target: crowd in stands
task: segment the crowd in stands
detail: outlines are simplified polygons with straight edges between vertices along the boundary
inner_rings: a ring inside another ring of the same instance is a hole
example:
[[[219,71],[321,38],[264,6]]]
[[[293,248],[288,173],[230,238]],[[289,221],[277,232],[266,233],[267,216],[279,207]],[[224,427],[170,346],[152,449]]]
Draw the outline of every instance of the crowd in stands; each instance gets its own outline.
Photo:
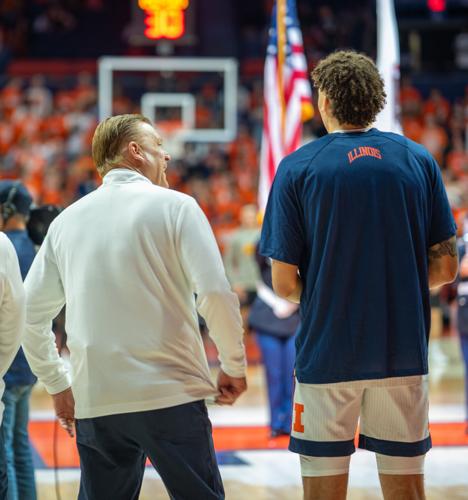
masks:
[[[95,57],[94,51],[107,54],[139,53],[125,48],[120,37],[111,34],[123,30],[115,24],[115,2],[108,0],[63,1],[45,0],[6,0],[0,3],[0,179],[21,178],[33,196],[36,205],[51,204],[66,206],[98,187],[101,182],[91,158],[91,139],[98,120],[96,75],[89,73],[24,77],[8,76],[8,64],[17,57],[70,57],[70,51],[81,57]],[[235,0],[241,10],[241,5],[253,9],[250,16],[244,11],[245,23],[239,27],[238,54],[240,65],[240,83],[238,87],[238,135],[231,144],[186,143],[181,145],[169,140],[181,124],[180,108],[162,108],[157,110],[156,123],[173,157],[167,173],[171,187],[194,196],[208,217],[224,256],[230,280],[244,305],[242,309],[246,326],[250,301],[235,278],[232,265],[236,236],[245,229],[242,220],[243,208],[256,205],[261,140],[263,128],[263,83],[262,74],[272,1],[256,2]],[[422,144],[435,156],[442,170],[449,197],[461,234],[464,216],[468,213],[468,84],[462,96],[460,90],[444,95],[438,88],[417,87],[408,76],[401,79],[401,118],[405,135]],[[335,0],[317,9],[309,2],[298,2],[306,58],[311,68],[323,57],[338,47],[352,47],[375,57],[375,15],[372,1],[358,10]],[[196,128],[217,128],[223,126],[222,105],[222,78],[213,73],[208,75],[163,72],[159,74],[121,75],[115,79],[113,91],[113,113],[118,114],[140,112],[140,99],[144,92],[187,92],[196,96]],[[443,306],[447,319],[450,299],[456,293],[447,286],[439,303],[438,316],[433,319],[432,338],[442,335]],[[304,142],[326,134],[315,103],[316,114],[304,127]],[[258,361],[261,356],[250,335],[246,340],[250,362]],[[66,343],[63,313],[55,322],[61,349]],[[205,336],[209,360],[215,362],[217,354]],[[255,246],[249,243],[247,257],[252,258]],[[103,40],[109,45],[100,45]]]
[[[101,53],[109,53],[107,43],[120,54],[131,51],[115,33],[123,33],[130,12],[110,0],[6,0],[0,4],[0,178],[21,177],[32,193],[36,203],[66,205],[96,188],[100,181],[93,166],[90,147],[92,135],[97,122],[97,96],[95,75],[83,73],[73,77],[35,76],[31,78],[7,77],[1,66],[18,57],[50,57],[64,49],[86,58],[88,45]],[[236,20],[241,77],[238,89],[239,134],[231,144],[185,143],[179,151],[172,150],[173,141],[167,141],[169,151],[173,156],[169,175],[171,186],[195,196],[210,220],[222,249],[231,230],[238,226],[241,207],[256,202],[260,145],[263,125],[263,93],[262,70],[273,0],[258,2],[238,0],[235,5],[239,15]],[[409,78],[403,78],[401,84],[401,116],[405,134],[426,146],[442,167],[453,210],[460,218],[468,205],[468,133],[468,86],[464,96],[443,96],[436,87],[428,94],[415,87]],[[360,9],[339,0],[324,2],[297,2],[307,60],[310,67],[337,47],[353,47],[375,57],[375,3],[366,0]],[[222,78],[213,74],[187,74],[164,72],[158,74],[122,75],[115,81],[113,95],[113,113],[140,112],[140,98],[144,92],[187,92],[196,95],[196,128],[216,128],[222,126]],[[180,125],[180,109],[157,110],[156,123],[167,140]],[[318,111],[304,127],[304,140],[308,141],[325,133]],[[97,36],[84,36],[85,31]],[[108,29],[115,35],[107,36]]]
[[[79,74],[73,86],[60,88],[55,85],[48,85],[44,77],[37,75],[27,80],[15,77],[9,78],[0,90],[0,178],[21,178],[32,193],[37,204],[55,204],[65,206],[96,188],[100,182],[91,159],[91,140],[97,121],[97,91],[94,77],[89,74]],[[239,88],[239,128],[237,138],[230,144],[187,143],[179,157],[171,162],[169,177],[172,188],[194,195],[213,225],[221,246],[225,243],[225,236],[238,225],[241,207],[256,202],[260,141],[262,126],[262,80],[248,77]],[[464,96],[451,103],[435,88],[425,98],[408,78],[403,78],[401,88],[402,121],[405,134],[426,147],[434,156],[443,170],[450,199],[455,212],[461,216],[468,206],[468,154],[466,144],[466,131],[468,116],[468,86]],[[218,93],[216,85],[200,82],[197,93],[197,127],[216,126],[218,119]],[[138,102],[128,97],[121,88],[114,96],[114,109],[115,113],[138,112]],[[317,112],[313,120],[304,125],[304,139],[308,141],[325,133]],[[170,120],[161,115],[162,129],[170,132]],[[153,88],[161,83],[152,77],[146,88]]]
[[[405,135],[426,147],[436,159],[442,169],[450,201],[458,220],[460,226],[468,204],[468,85],[463,96],[450,103],[437,89],[433,89],[425,100],[421,94],[406,77],[402,82],[400,95],[402,114],[402,122]]]
[[[50,204],[67,205],[96,187],[96,182],[93,165],[90,156],[91,139],[96,123],[96,87],[90,75],[85,74],[79,76],[74,87],[70,89],[61,89],[53,93],[45,83],[43,76],[35,76],[27,82],[19,78],[10,78],[0,91],[0,157],[2,178],[21,178],[27,186],[37,204]]]

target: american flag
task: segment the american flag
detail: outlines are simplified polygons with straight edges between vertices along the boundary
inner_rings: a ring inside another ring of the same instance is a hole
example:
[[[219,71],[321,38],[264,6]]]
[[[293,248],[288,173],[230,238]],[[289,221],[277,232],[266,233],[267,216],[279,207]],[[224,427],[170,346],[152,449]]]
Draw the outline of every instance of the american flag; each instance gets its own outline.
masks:
[[[276,0],[273,10],[264,71],[264,122],[260,161],[259,188],[258,202],[260,210],[264,210],[266,205],[269,191],[278,166],[282,158],[297,149],[300,144],[302,133],[302,122],[313,117],[312,97],[311,88],[307,72],[307,64],[304,54],[302,36],[298,20],[295,0]]]

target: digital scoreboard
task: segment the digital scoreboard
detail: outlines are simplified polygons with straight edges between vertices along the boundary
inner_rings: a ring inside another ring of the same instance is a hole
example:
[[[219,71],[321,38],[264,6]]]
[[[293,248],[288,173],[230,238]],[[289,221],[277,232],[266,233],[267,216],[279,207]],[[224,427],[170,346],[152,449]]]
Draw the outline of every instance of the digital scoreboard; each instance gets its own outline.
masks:
[[[132,20],[131,24],[127,29],[127,38],[132,45],[150,45],[155,44],[159,41],[171,42],[175,44],[188,45],[194,42],[194,12],[196,0],[131,0],[131,4]]]

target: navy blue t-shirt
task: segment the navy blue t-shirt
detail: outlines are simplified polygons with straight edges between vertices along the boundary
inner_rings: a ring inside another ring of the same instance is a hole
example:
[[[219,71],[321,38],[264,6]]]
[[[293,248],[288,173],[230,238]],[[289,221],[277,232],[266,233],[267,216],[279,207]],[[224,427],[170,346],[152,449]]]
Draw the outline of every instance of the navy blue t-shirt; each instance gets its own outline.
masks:
[[[23,282],[30,268],[35,256],[35,250],[34,245],[28,235],[27,231],[23,230],[5,231],[6,235],[10,240],[15,248],[18,258]],[[27,362],[22,348],[20,348],[11,366],[4,377],[6,388],[15,386],[30,385],[35,383],[37,379],[33,374]]]
[[[302,324],[296,339],[296,376],[301,383],[330,383],[355,380],[427,374],[427,344],[430,326],[430,312],[428,282],[428,248],[453,236],[456,229],[438,166],[426,149],[402,136],[371,129],[365,132],[333,133],[306,145],[287,157],[281,162],[272,187],[265,215],[259,253],[273,259],[298,266],[303,283],[300,309]]]

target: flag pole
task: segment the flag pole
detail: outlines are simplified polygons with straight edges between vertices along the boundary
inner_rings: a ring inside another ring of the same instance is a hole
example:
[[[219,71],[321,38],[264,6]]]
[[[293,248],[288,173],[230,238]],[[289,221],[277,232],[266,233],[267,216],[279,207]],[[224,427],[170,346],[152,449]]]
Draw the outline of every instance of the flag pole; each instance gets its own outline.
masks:
[[[285,55],[286,41],[286,27],[285,23],[286,9],[286,0],[277,0],[277,39],[278,61],[278,88],[280,107],[281,131],[281,144],[283,148],[285,144],[286,114],[286,107],[284,89],[284,66],[286,54]]]
[[[375,123],[376,127],[383,131],[392,132],[402,134],[401,124],[399,118],[399,79],[400,73],[399,69],[400,57],[399,38],[397,20],[395,11],[394,0],[377,0],[376,4],[377,10],[377,66],[384,80],[387,97],[387,103],[385,107],[378,115]]]
[[[258,203],[261,211],[265,208],[271,186],[279,164],[284,156],[293,152],[300,146],[302,131],[302,122],[313,116],[312,93],[307,73],[307,64],[304,53],[303,42],[297,11],[296,0],[276,0],[273,8],[264,71],[264,122],[260,154],[259,171]]]

